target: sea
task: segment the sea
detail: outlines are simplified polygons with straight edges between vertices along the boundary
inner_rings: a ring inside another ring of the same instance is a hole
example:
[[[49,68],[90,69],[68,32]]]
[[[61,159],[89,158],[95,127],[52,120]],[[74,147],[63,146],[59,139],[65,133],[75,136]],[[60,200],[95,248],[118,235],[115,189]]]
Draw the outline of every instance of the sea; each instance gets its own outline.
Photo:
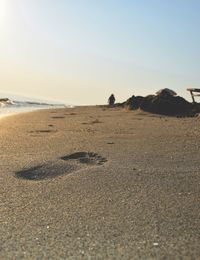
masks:
[[[7,95],[5,96],[0,96],[0,118],[10,115],[37,110],[42,109],[60,108],[73,107],[73,105],[69,104],[65,104],[60,102],[36,99],[21,97],[19,96]]]

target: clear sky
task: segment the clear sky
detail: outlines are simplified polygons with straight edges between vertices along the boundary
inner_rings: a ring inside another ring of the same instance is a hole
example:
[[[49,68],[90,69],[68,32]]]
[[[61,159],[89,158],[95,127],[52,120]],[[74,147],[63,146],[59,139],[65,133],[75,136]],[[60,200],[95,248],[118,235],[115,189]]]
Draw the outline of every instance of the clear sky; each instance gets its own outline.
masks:
[[[186,87],[200,87],[200,7],[200,0],[82,0],[0,0],[0,87],[1,91],[48,99],[55,99],[76,104],[104,104],[111,93],[115,93],[117,101],[123,101],[132,95],[144,95],[151,94],[160,89],[167,87],[173,89],[179,94],[189,99],[189,95],[186,91]]]

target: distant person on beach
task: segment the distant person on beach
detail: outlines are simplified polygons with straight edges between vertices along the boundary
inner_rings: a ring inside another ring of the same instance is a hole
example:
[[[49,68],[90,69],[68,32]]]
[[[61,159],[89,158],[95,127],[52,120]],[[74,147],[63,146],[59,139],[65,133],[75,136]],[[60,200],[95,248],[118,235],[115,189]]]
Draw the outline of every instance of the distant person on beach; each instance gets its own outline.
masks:
[[[111,95],[108,100],[109,107],[110,106],[114,106],[115,101],[115,97],[114,94],[111,94]]]

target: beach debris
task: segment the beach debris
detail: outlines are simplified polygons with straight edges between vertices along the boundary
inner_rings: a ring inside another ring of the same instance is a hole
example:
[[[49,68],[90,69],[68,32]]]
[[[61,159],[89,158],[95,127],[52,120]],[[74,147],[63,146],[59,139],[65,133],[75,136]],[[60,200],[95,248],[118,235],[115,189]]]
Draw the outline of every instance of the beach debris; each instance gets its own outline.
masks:
[[[156,242],[153,243],[154,246],[158,246],[159,244]]]
[[[200,89],[194,88],[188,88],[187,91],[189,91],[191,95],[193,103],[197,103],[196,102],[194,97],[197,96],[199,97],[200,96],[199,92],[200,94]]]

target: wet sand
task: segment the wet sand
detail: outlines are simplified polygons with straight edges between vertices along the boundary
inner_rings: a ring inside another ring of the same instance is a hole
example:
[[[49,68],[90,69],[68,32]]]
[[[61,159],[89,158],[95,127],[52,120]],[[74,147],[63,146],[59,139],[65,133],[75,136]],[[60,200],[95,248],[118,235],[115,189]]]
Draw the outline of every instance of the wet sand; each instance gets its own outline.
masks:
[[[1,237],[0,244],[0,259],[7,259],[188,259],[200,259],[200,161],[199,157],[200,137],[200,117],[194,118],[174,118],[149,114],[141,111],[128,111],[120,109],[111,109],[100,107],[79,107],[71,109],[42,110],[8,117],[0,120],[0,230]]]

